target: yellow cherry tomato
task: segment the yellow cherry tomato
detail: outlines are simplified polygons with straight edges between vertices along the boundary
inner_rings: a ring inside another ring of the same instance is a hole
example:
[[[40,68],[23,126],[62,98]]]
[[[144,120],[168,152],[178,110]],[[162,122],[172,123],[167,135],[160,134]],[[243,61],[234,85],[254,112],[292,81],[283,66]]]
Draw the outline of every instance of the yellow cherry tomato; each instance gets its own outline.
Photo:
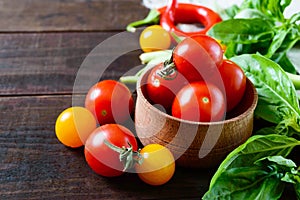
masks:
[[[169,48],[171,44],[171,38],[169,33],[159,25],[151,25],[153,26],[149,26],[143,30],[140,36],[139,40],[141,49],[145,52],[148,52],[161,50],[165,50]]]
[[[80,147],[84,145],[88,137],[96,128],[96,120],[92,113],[88,110],[86,108],[80,107],[70,107],[63,111],[58,117],[56,121],[55,128],[56,135],[59,141],[65,145],[66,146],[74,148]]]
[[[143,157],[143,161],[141,164],[137,164],[135,168],[138,175],[141,180],[150,185],[156,186],[165,184],[166,183],[173,177],[175,170],[175,161],[173,155],[168,148],[165,147],[159,144],[150,144],[142,148],[140,152]]]

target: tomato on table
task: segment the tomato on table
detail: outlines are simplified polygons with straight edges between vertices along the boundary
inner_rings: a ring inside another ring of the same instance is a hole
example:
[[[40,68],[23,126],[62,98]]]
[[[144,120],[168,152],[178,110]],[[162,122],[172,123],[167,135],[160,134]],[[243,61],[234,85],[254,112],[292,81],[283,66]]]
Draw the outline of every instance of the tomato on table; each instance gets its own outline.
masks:
[[[89,110],[95,115],[97,119],[99,124],[102,125],[110,123],[117,123],[122,124],[128,119],[129,119],[134,107],[134,103],[131,92],[126,85],[120,82],[113,80],[104,80],[97,83],[90,88],[86,96],[85,103],[85,107]]]
[[[188,84],[188,81],[174,68],[169,68],[169,71],[163,71],[168,67],[164,63],[160,63],[153,68],[148,76],[146,86],[147,91],[147,95],[151,102],[152,103],[161,105],[164,109],[168,111],[171,107],[176,94],[184,85]]]
[[[169,48],[171,44],[171,38],[168,32],[159,25],[154,25],[146,27],[142,32],[141,32],[139,40],[140,46],[143,51],[146,52],[156,51],[161,50],[165,50]]]
[[[61,112],[56,121],[55,128],[56,135],[60,142],[69,147],[75,148],[83,146],[88,137],[96,128],[96,120],[92,113],[88,110],[86,108],[80,107],[70,107]]]
[[[199,122],[203,122],[218,121],[223,120],[225,116],[226,107],[226,103],[222,91],[216,86],[210,83],[207,83],[203,81],[198,82],[194,82],[190,84],[185,86],[180,90],[176,96],[172,106],[172,115],[175,117],[187,120]]]
[[[216,74],[214,79],[214,84],[218,85],[222,84],[224,84],[219,87],[223,87],[225,91],[226,96],[227,108],[227,112],[231,111],[232,109],[236,107],[241,100],[244,95],[246,87],[246,77],[242,69],[235,63],[229,60],[224,60],[220,66],[219,71],[220,75]],[[221,78],[223,80],[220,80],[220,76]]]
[[[215,73],[222,62],[223,58],[223,51],[220,45],[216,40],[209,36],[205,35],[199,35],[195,35],[186,38],[179,43],[175,48],[173,52],[173,61],[178,71],[190,82],[205,80],[207,80]]]
[[[122,175],[124,167],[124,163],[119,160],[120,153],[114,150],[105,143],[106,141],[115,146],[121,148],[128,148],[132,147],[132,151],[137,151],[138,147],[136,139],[132,132],[124,126],[117,124],[107,124],[99,127],[95,130],[93,132],[88,138],[86,142],[84,152],[86,161],[93,171],[98,174],[107,177],[114,177]]]
[[[150,185],[156,186],[165,184],[166,183],[173,177],[175,170],[175,162],[174,157],[170,150],[163,146],[159,144],[149,144],[147,145],[141,149],[140,153],[143,158],[143,160],[142,164],[136,164],[135,168],[138,175],[141,180]]]

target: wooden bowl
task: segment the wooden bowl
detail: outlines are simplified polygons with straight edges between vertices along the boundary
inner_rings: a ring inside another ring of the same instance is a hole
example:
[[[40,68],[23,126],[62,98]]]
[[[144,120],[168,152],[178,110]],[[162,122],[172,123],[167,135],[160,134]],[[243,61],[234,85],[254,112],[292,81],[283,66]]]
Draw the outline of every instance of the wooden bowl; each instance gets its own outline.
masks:
[[[137,82],[137,95],[135,115],[135,126],[137,135],[143,145],[153,143],[157,143],[166,146],[173,153],[177,165],[194,168],[208,168],[220,164],[227,154],[243,143],[251,136],[253,128],[253,116],[255,108],[257,104],[258,96],[255,88],[248,78],[247,81],[245,95],[237,107],[227,115],[225,121],[213,122],[196,122],[179,119],[172,116],[160,110],[152,105],[147,99],[145,89],[145,85],[149,71],[146,71]]]

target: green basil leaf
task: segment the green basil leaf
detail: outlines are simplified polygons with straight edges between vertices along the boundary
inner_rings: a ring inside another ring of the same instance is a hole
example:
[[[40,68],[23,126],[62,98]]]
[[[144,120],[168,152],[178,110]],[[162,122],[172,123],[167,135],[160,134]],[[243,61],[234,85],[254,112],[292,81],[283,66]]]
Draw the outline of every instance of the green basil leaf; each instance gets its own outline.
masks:
[[[276,126],[271,126],[269,127],[264,127],[258,130],[256,130],[254,134],[259,135],[269,135],[270,133],[274,133],[275,135],[276,131],[275,133]]]
[[[271,58],[273,55],[280,47],[284,41],[290,30],[280,29],[279,28],[276,32],[276,33],[269,48],[268,47],[268,52],[265,56],[268,58]]]
[[[293,48],[300,39],[300,25],[294,24],[284,24],[283,26],[279,27],[277,27],[277,29],[276,33],[279,34],[281,34],[278,32],[286,32],[286,33],[285,37],[280,38],[283,39],[280,45],[275,53],[279,53],[283,52],[287,53],[291,48]],[[272,60],[274,60],[273,57]]]
[[[295,116],[299,116],[300,112],[298,100],[297,96],[296,91],[293,84],[289,78],[280,66],[274,62],[268,59],[263,56],[254,54],[251,55],[247,54],[243,54],[245,55],[237,56],[230,59],[239,65],[244,71],[246,75],[252,82],[255,86],[258,93],[258,103],[255,112],[256,115],[267,121],[278,124],[282,121]]]
[[[247,19],[251,18],[255,18],[268,19],[269,20],[268,16],[267,16],[263,13],[260,11],[256,9],[249,8],[245,8],[247,9],[244,9],[237,13],[234,17],[235,19],[239,19],[243,18]]]
[[[241,44],[232,42],[226,45],[227,46],[226,49],[225,54],[226,58],[230,58],[238,55],[245,54],[254,54],[258,52],[261,54],[266,54],[268,50],[265,46],[269,46],[271,41],[265,41],[263,42],[254,43],[248,44]]]
[[[254,162],[258,165],[261,166],[269,165],[270,163],[274,163],[285,168],[286,168],[286,170],[293,168],[296,168],[297,166],[292,160],[284,158],[284,157],[276,155],[277,156],[268,156],[260,159]]]
[[[216,181],[223,172],[236,167],[243,167],[252,166],[255,161],[264,157],[277,155],[285,157],[290,154],[290,153],[295,146],[300,145],[300,141],[293,138],[282,135],[272,134],[267,135],[256,135],[249,138],[245,143],[241,145],[230,153],[223,161],[220,165],[218,169],[211,180],[210,187],[211,188],[213,187]]]
[[[286,7],[290,5],[291,1],[292,0],[248,0],[243,3],[242,7],[254,8],[258,10],[259,10],[267,15],[280,21],[284,21],[284,14],[283,14]]]
[[[279,52],[281,53],[277,53],[273,54],[272,58],[271,58],[272,60],[280,65],[284,71],[294,74],[298,73],[297,72],[296,69],[294,65],[290,60],[289,57],[288,57],[286,52]]]
[[[299,21],[300,19],[300,12],[293,14],[289,20],[289,23],[295,23]]]
[[[246,200],[261,199],[265,199],[272,200],[279,199],[284,189],[284,184],[276,177],[276,173],[265,170],[264,167],[258,167],[255,166],[251,167],[242,167],[232,168],[226,171],[224,171],[216,181],[213,187],[204,195],[202,199],[206,200],[223,199],[241,199]]]
[[[290,183],[295,185],[299,182],[300,178],[300,177],[297,173],[297,170],[292,170],[292,172],[289,172],[285,173],[285,174],[281,179],[281,181],[288,183]]]
[[[239,12],[240,8],[236,5],[235,4],[225,9],[220,9],[220,11],[218,12],[222,19],[225,20],[234,18],[235,15]]]
[[[208,35],[209,35],[225,43],[225,44],[234,42],[235,43],[248,44],[260,42],[265,41],[269,41],[273,38],[274,34],[273,28],[274,24],[268,20],[257,18],[252,19],[232,19],[226,20],[216,24],[208,31]]]
[[[295,184],[294,185],[294,186],[296,193],[298,199],[300,199],[300,180]]]
[[[261,166],[261,167],[266,166],[278,175],[275,175],[282,181],[287,183],[296,184],[299,180],[300,182],[300,177],[297,170],[296,169],[297,165],[290,159],[285,158],[281,156],[270,156],[263,158],[256,161],[255,164]]]

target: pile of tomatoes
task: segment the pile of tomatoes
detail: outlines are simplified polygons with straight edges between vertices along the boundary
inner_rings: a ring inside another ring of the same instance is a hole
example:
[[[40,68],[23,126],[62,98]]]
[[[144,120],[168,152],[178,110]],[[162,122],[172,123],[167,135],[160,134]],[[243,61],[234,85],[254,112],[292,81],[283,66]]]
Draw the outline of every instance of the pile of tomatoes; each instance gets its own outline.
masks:
[[[141,180],[151,185],[161,185],[169,181],[172,177],[175,171],[175,162],[172,153],[166,148],[158,144],[150,144],[139,150],[137,140],[133,132],[123,125],[130,118],[134,108],[134,101],[131,92],[125,84],[114,80],[104,80],[97,83],[90,88],[86,96],[84,107],[70,107],[63,111],[57,118],[55,127],[56,135],[60,142],[69,147],[74,148],[84,146],[84,154],[86,162],[95,173],[105,177],[114,177],[122,175],[125,172],[132,172],[137,173]]]
[[[219,121],[225,119],[226,113],[229,112],[237,106],[244,95],[246,87],[246,77],[242,69],[236,64],[230,60],[224,59],[222,46],[213,38],[203,34],[199,34],[187,37],[178,43],[173,49],[171,58],[153,67],[148,76],[146,86],[148,99],[153,104],[157,104],[163,107],[167,113],[171,114],[175,117],[187,120],[204,122]]]
[[[134,100],[131,92],[125,84],[115,80],[103,80],[92,86],[87,93],[84,106],[70,107],[63,111],[56,120],[55,129],[56,135],[60,142],[69,147],[76,148],[84,146],[84,154],[86,162],[95,173],[105,177],[112,177],[119,176],[126,172],[132,172],[137,173],[141,180],[151,185],[162,185],[171,179],[175,171],[175,161],[171,152],[165,147],[158,144],[150,144],[139,149],[137,138],[133,132],[124,125],[126,121],[130,119],[134,111]],[[233,109],[243,97],[246,85],[246,78],[240,67],[231,61],[223,59],[223,49],[217,41],[206,35],[195,35],[184,39],[177,44],[173,50],[171,58],[153,67],[147,78],[146,88],[149,101],[154,104],[158,104],[175,117],[187,120],[198,121],[216,121],[224,119],[225,113]],[[168,49],[172,41],[169,33],[157,25],[146,28],[140,35],[140,47],[146,52]]]

